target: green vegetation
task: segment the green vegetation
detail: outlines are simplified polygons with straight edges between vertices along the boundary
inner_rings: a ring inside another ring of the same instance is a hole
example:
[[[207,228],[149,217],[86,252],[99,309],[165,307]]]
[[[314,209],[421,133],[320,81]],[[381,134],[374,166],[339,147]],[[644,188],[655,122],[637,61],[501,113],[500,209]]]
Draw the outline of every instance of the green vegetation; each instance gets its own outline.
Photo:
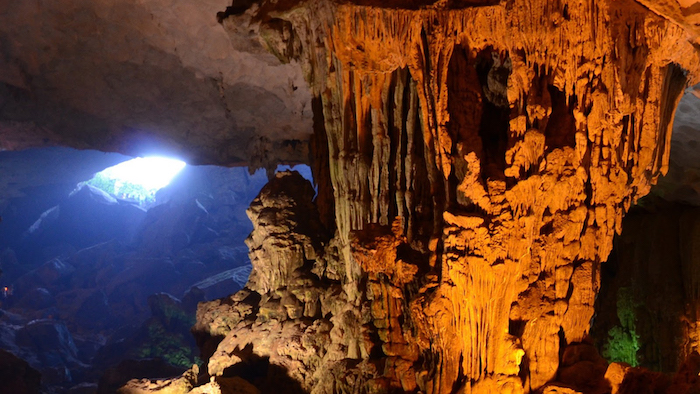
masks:
[[[85,183],[104,191],[115,197],[126,199],[135,200],[142,206],[150,205],[155,203],[155,189],[147,189],[142,185],[119,181],[116,179],[108,177],[101,173],[98,173],[90,180]]]
[[[162,298],[151,304],[153,316],[142,328],[140,344],[134,348],[133,356],[139,358],[159,357],[173,365],[189,368],[195,363],[200,364],[201,360],[197,357],[196,346],[191,337],[190,328],[195,322],[195,316],[188,314],[177,304]]]
[[[115,183],[116,185],[116,179],[112,179],[107,177],[101,173],[97,173],[94,177],[87,182],[87,184],[102,190],[112,195],[116,195]]]
[[[620,322],[620,326],[616,326],[608,331],[608,338],[603,347],[602,355],[609,361],[614,362],[623,362],[634,366],[638,366],[638,362],[637,353],[640,349],[639,337],[636,333],[636,320],[635,309],[641,304],[635,301],[633,294],[632,289],[626,287],[622,287],[618,290],[617,299],[617,315]]]
[[[197,363],[197,356],[193,353],[193,349],[187,344],[187,341],[181,333],[174,333],[170,331],[159,322],[155,321],[148,326],[148,341],[136,350],[136,356],[140,358],[161,357],[170,364],[187,368],[191,367],[193,363]]]

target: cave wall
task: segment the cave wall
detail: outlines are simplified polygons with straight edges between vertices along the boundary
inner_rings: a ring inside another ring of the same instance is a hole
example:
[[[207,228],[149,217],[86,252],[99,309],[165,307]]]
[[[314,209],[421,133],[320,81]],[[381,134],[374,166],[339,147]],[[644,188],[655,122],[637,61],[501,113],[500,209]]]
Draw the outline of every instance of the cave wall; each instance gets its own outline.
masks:
[[[134,153],[156,149],[184,153],[199,162],[271,166],[274,161],[306,161],[308,133],[318,193],[294,172],[276,175],[248,209],[254,230],[248,240],[253,271],[247,288],[229,297],[200,305],[195,332],[206,362],[179,379],[184,391],[203,392],[238,384],[249,390],[325,393],[406,392],[445,393],[618,392],[626,370],[607,368],[588,338],[603,267],[627,211],[668,170],[672,116],[684,87],[696,81],[699,61],[690,1],[564,1],[329,1],[243,2],[215,15],[213,2],[200,8],[154,1],[109,8],[80,2],[71,9],[52,4],[50,21],[43,23],[39,3],[0,7],[0,65],[5,70],[0,87],[0,142],[5,150],[53,143]],[[686,309],[688,343],[674,345],[679,353],[652,360],[664,369],[677,367],[693,347],[694,310]],[[176,32],[181,25],[189,28],[205,23],[194,41]],[[235,56],[228,56],[220,29],[226,29]],[[92,53],[124,40],[104,58]],[[48,28],[55,41],[34,45]],[[694,300],[693,283],[684,283],[684,296]],[[62,31],[63,20],[71,20],[73,36]],[[14,28],[25,33],[20,40],[9,39]],[[35,57],[25,48],[38,48],[46,53]],[[168,11],[160,25],[153,15]],[[109,78],[94,70],[107,69]]]

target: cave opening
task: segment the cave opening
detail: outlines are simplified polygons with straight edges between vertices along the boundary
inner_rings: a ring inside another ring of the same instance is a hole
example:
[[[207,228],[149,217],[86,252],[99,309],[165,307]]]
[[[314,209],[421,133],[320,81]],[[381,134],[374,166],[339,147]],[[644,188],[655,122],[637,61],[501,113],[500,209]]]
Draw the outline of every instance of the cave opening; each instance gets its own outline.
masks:
[[[105,169],[84,183],[104,191],[114,196],[131,202],[145,208],[153,206],[156,202],[156,195],[157,191],[167,186],[178,173],[186,166],[185,162],[177,159],[153,156],[135,158]],[[82,182],[77,188],[83,187]]]
[[[176,375],[202,360],[191,331],[198,302],[229,296],[244,287],[252,270],[245,242],[253,227],[245,211],[268,180],[265,169],[251,172],[245,167],[192,166],[177,160],[147,160],[109,153],[61,148],[0,152],[0,169],[4,174],[6,191],[0,205],[0,348],[25,360],[42,375],[42,391],[61,392],[80,385],[97,392],[113,392],[131,379],[149,375],[166,376]],[[305,165],[279,165],[275,171],[298,171],[305,179],[312,180],[311,170]]]

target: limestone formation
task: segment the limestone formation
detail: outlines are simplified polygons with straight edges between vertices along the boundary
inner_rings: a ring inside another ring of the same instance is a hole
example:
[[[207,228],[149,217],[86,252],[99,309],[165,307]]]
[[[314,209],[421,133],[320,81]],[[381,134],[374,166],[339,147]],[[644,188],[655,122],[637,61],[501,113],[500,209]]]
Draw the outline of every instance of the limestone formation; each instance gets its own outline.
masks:
[[[260,5],[258,17],[267,47],[283,60],[297,59],[302,63],[319,111],[315,139],[327,142],[327,149],[317,149],[315,159],[320,188],[332,188],[336,233],[324,251],[313,250],[334,268],[344,309],[323,309],[324,296],[319,294],[323,319],[307,325],[292,322],[306,315],[309,303],[279,290],[302,283],[289,272],[301,273],[308,256],[298,244],[271,253],[257,245],[271,233],[257,224],[250,254],[271,269],[262,273],[254,270],[249,287],[258,293],[240,293],[225,303],[237,318],[210,335],[225,335],[209,362],[209,374],[220,375],[252,355],[235,354],[249,344],[251,353],[286,368],[307,392],[390,392],[463,393],[592,392],[603,389],[606,364],[587,341],[603,261],[607,259],[625,212],[667,171],[673,112],[683,90],[697,73],[698,59],[691,30],[632,1],[524,1],[504,2],[443,2],[382,7],[373,3],[300,2],[284,8]],[[304,280],[322,293],[330,278],[316,270]],[[295,347],[307,340],[309,332],[320,347]],[[319,191],[319,210],[328,209],[329,199]],[[290,350],[276,348],[286,337]],[[335,368],[342,361],[342,375]]]
[[[193,331],[202,350],[203,367],[175,380],[131,382],[125,392],[201,392],[382,393],[576,393],[691,392],[698,389],[696,274],[686,276],[689,305],[679,373],[675,377],[620,363],[606,364],[589,335],[604,264],[627,211],[668,171],[674,111],[685,88],[699,81],[700,67],[698,2],[693,0],[337,0],[237,1],[207,21],[228,32],[231,49],[221,43],[222,31],[198,30],[197,52],[175,50],[184,38],[173,34],[178,21],[189,27],[206,7],[189,7],[178,1],[143,0],[143,9],[178,13],[162,17],[163,25],[154,26],[140,7],[87,6],[101,21],[128,20],[128,27],[108,22],[102,34],[139,38],[97,63],[109,70],[108,79],[91,72],[73,82],[83,68],[46,67],[60,50],[47,41],[41,53],[10,64],[4,58],[18,58],[24,41],[42,36],[40,27],[0,46],[0,65],[7,64],[0,93],[13,98],[0,108],[0,146],[14,148],[59,142],[139,153],[152,144],[206,162],[273,167],[276,161],[299,161],[310,149],[317,191],[295,173],[279,173],[261,192],[248,211],[254,229],[247,241],[253,268],[247,287],[232,296],[200,305]],[[67,38],[66,58],[75,60],[107,40],[85,34],[85,42]],[[73,7],[51,13],[50,27],[67,18],[77,32],[91,32],[82,21],[91,19]],[[0,6],[0,21],[8,21],[6,8],[30,17],[40,11],[28,5]],[[134,131],[124,134],[123,129],[151,127],[153,122],[174,127],[171,133]],[[128,109],[141,103],[157,108],[171,90],[179,93],[154,113]],[[137,82],[155,78],[166,87],[149,90]],[[616,315],[630,337],[637,335],[631,321]],[[72,96],[67,90],[83,92],[94,87],[101,94]],[[238,72],[225,62],[237,59],[247,68]],[[630,304],[630,293],[618,292],[619,304]],[[80,127],[61,120],[66,111]],[[139,91],[132,103],[123,91]],[[39,119],[24,122],[24,111]],[[38,109],[32,94],[48,107]],[[147,139],[146,148],[132,145]]]

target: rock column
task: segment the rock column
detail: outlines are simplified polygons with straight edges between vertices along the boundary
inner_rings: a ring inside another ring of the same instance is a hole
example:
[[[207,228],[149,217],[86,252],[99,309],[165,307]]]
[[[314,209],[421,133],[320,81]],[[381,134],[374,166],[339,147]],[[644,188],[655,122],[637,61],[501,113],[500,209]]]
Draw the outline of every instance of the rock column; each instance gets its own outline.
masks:
[[[556,392],[559,382],[583,390],[600,382],[590,380],[604,372],[591,369],[589,381],[578,381],[565,370],[592,358],[573,352],[587,338],[599,284],[600,265],[611,251],[613,234],[620,231],[623,214],[667,169],[673,113],[682,92],[700,62],[683,29],[631,1],[520,0],[500,2],[454,1],[425,4],[381,6],[370,1],[337,4],[329,1],[299,3],[284,11],[259,9],[266,44],[281,60],[301,62],[317,101],[317,139],[328,143],[314,158],[330,181],[319,184],[333,190],[336,233],[332,243],[336,255],[325,254],[324,263],[336,268],[344,305],[342,317],[326,315],[336,331],[345,324],[342,339],[329,336],[337,353],[332,362],[344,361],[345,377],[354,375],[355,389],[341,390],[319,377],[303,382],[311,392],[332,392],[525,393],[541,389]],[[310,369],[320,371],[329,365],[328,357]]]

